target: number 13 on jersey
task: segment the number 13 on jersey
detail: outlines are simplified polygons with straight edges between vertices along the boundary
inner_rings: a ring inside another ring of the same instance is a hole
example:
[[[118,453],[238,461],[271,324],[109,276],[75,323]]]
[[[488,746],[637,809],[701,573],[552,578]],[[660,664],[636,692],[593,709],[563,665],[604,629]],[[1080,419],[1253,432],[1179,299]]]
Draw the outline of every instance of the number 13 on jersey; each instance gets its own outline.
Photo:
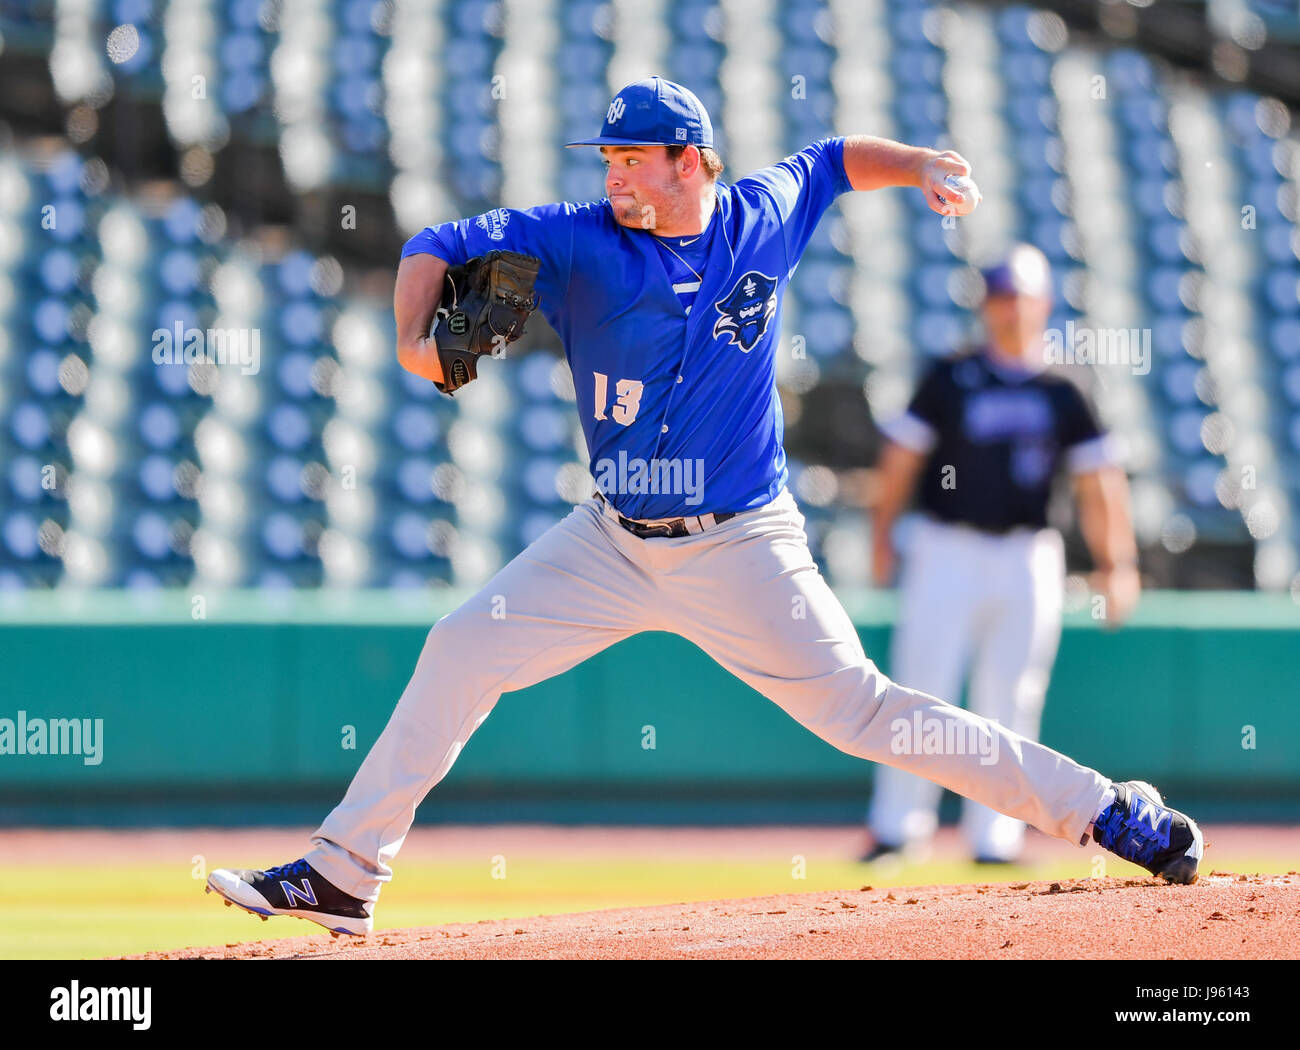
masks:
[[[631,425],[638,413],[644,383],[633,379],[618,379],[615,385],[616,402],[608,408],[610,416],[616,422],[625,426]],[[606,420],[606,408],[608,401],[609,376],[598,372],[593,372],[595,383],[595,394],[594,398],[595,420]]]

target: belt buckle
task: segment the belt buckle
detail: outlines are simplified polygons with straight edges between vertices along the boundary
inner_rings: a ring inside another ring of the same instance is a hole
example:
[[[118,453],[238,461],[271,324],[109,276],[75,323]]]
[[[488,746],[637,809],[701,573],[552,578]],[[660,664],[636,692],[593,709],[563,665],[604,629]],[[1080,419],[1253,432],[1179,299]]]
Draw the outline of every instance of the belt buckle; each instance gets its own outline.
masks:
[[[638,527],[645,531],[638,533],[644,538],[658,537],[667,538],[675,538],[680,534],[675,531],[679,522],[665,523],[651,524],[643,524]]]
[[[640,538],[677,538],[687,534],[684,525],[684,519],[670,519],[651,522],[647,521],[638,521],[618,514],[617,519],[622,527]]]

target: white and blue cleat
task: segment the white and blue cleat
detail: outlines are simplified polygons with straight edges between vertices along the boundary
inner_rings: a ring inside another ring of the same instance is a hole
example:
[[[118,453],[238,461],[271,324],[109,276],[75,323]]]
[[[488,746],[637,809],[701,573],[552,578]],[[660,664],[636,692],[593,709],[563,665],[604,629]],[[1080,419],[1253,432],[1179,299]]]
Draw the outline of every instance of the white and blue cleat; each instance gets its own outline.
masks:
[[[1116,799],[1096,820],[1093,833],[1094,841],[1116,855],[1140,866],[1171,883],[1188,884],[1195,882],[1204,849],[1203,835],[1195,822],[1185,815],[1166,806],[1156,788],[1143,781],[1113,782]]]

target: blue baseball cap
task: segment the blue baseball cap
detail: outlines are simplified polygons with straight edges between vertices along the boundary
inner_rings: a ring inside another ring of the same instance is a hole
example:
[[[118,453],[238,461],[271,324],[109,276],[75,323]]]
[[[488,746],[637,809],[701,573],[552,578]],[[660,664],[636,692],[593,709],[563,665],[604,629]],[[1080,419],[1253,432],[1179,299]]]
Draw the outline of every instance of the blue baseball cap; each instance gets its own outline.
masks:
[[[1021,243],[1014,246],[1001,262],[982,271],[986,288],[986,297],[1001,295],[1022,295],[1051,299],[1053,295],[1053,285],[1050,265],[1045,255],[1033,245]]]
[[[695,145],[701,148],[713,146],[713,131],[710,119],[701,101],[687,88],[656,75],[627,85],[614,98],[610,104],[599,136],[579,141],[566,143],[566,147],[589,145],[629,146],[634,145]]]

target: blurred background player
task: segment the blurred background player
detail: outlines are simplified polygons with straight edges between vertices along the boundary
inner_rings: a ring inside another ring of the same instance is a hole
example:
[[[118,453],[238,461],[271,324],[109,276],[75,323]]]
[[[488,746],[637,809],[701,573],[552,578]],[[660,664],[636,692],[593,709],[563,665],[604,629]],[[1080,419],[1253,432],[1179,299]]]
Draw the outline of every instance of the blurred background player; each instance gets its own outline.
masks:
[[[894,525],[915,491],[918,505],[902,565],[899,613],[892,640],[891,673],[921,691],[958,701],[969,672],[969,708],[1031,739],[1037,739],[1044,698],[1060,640],[1064,574],[1064,541],[1046,518],[1053,480],[1063,467],[1070,474],[1081,530],[1096,565],[1095,586],[1106,602],[1099,606],[1109,624],[1123,623],[1137,601],[1140,588],[1127,482],[1111,438],[1103,432],[1085,395],[1058,371],[1049,369],[1045,332],[1053,303],[1051,268],[1040,250],[1022,243],[984,274],[986,289],[982,312],[987,338],[978,351],[939,361],[925,375],[905,414],[881,425],[888,439],[882,454],[873,525],[872,570],[877,585],[888,586],[895,572]],[[872,841],[863,859],[922,853],[935,830],[942,788],[914,775],[879,765],[868,820]],[[1026,824],[964,799],[961,829],[977,862],[1013,862],[1022,850]]]

